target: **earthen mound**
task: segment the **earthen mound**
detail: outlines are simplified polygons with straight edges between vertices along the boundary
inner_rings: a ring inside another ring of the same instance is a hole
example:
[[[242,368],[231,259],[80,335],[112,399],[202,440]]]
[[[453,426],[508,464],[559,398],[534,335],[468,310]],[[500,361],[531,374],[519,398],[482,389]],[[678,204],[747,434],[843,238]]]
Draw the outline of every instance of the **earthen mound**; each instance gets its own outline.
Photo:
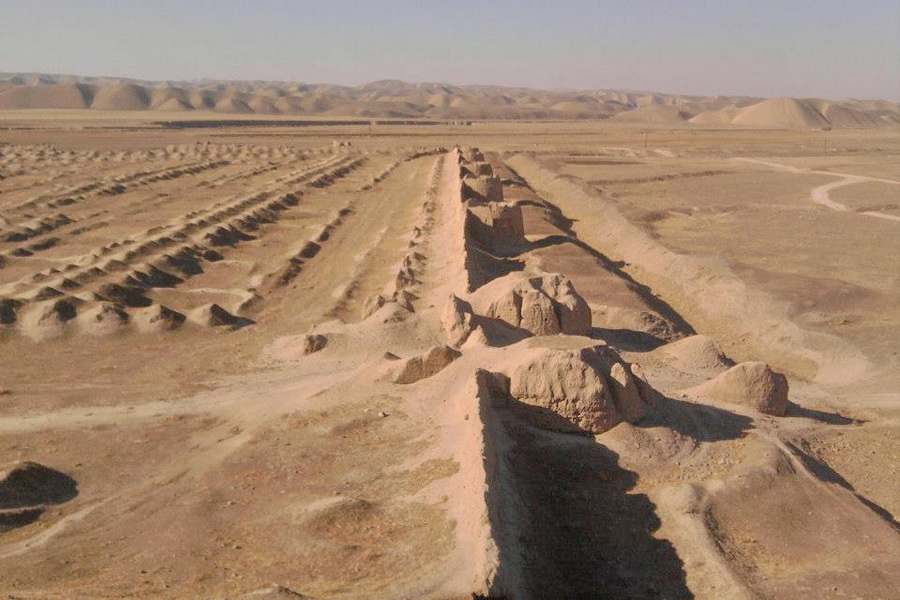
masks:
[[[451,294],[446,303],[441,315],[441,324],[446,342],[451,346],[458,347],[464,343],[475,328],[475,317],[471,304]]]
[[[173,330],[183,325],[186,319],[185,315],[170,309],[165,306],[155,304],[148,307],[133,310],[131,314],[133,322],[139,331],[144,332],[156,332]]]
[[[393,382],[400,384],[410,384],[432,376],[440,371],[459,357],[461,354],[457,349],[442,345],[433,347],[423,354],[406,359],[394,373]]]
[[[308,355],[324,349],[328,342],[327,336],[320,334],[309,334],[303,337],[301,350],[303,355]]]
[[[521,206],[514,203],[492,202],[486,205],[476,205],[468,208],[465,227],[467,236],[473,238],[483,245],[501,251],[506,247],[515,247],[523,245],[526,241],[523,214]]]
[[[122,285],[114,283],[102,285],[96,292],[103,298],[117,304],[132,307],[145,307],[152,305],[152,300],[144,295],[144,291],[141,286]]]
[[[138,284],[148,287],[157,287],[170,288],[184,282],[184,280],[151,264],[142,265],[136,270],[132,272],[131,276]]]
[[[691,390],[692,392],[726,402],[748,406],[763,413],[778,416],[784,416],[788,407],[788,383],[785,376],[772,370],[767,364],[760,362],[745,362],[740,363],[709,381]]]
[[[503,195],[502,182],[498,177],[490,176],[480,176],[463,180],[462,200],[490,201],[503,201]]]
[[[652,400],[652,392],[647,384],[635,376],[630,365],[624,362],[613,349],[604,344],[580,349],[544,349],[536,355],[532,354],[526,362],[515,368],[510,377],[510,396],[525,405],[549,410],[532,412],[537,424],[545,428],[564,431],[581,430],[601,434],[623,421],[636,422],[646,414],[646,404]]]
[[[196,323],[205,326],[238,328],[252,324],[252,320],[237,316],[232,314],[217,304],[212,303],[199,307],[190,313],[191,320]]]
[[[592,321],[590,308],[585,300],[578,294],[570,280],[558,273],[534,276],[510,275],[495,280],[479,289],[472,299],[476,312],[490,318],[498,319],[514,327],[523,329],[535,335],[551,335],[561,333],[573,335],[587,335],[591,333]]]
[[[114,304],[105,302],[99,302],[89,306],[78,314],[77,321],[82,331],[93,335],[107,335],[120,331],[129,324],[129,315],[120,307]]]
[[[23,333],[30,338],[37,340],[49,339],[61,336],[65,331],[65,325],[77,316],[77,307],[84,302],[75,298],[66,297],[58,299],[34,303],[20,315],[19,322]]]
[[[702,334],[698,334],[681,339],[662,346],[654,352],[668,362],[672,362],[680,368],[693,370],[704,369],[709,369],[732,366],[734,363],[726,357],[724,353],[715,340]]]
[[[16,321],[18,312],[24,303],[20,300],[14,299],[0,299],[0,325],[12,324]]]

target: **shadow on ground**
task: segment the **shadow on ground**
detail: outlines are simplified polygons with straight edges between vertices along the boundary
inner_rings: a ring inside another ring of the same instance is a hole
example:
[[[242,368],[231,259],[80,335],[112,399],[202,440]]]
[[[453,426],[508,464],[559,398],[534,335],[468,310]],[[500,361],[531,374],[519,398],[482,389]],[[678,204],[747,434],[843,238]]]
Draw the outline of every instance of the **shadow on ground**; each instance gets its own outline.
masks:
[[[617,454],[600,444],[591,435],[559,433],[533,427],[529,417],[519,411],[503,411],[506,428],[515,443],[508,455],[510,468],[527,518],[519,541],[524,551],[526,586],[535,598],[652,598],[685,599],[694,597],[686,585],[683,564],[670,542],[652,537],[660,525],[654,505],[646,495],[629,493],[637,483],[638,475],[620,466]]]

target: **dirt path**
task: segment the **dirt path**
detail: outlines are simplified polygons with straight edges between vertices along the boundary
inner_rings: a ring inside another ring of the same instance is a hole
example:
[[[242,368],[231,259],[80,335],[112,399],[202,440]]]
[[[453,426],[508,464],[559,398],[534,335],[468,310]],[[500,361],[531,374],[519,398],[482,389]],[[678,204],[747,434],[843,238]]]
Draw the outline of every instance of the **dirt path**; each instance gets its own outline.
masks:
[[[837,188],[849,185],[867,182],[874,182],[900,185],[900,181],[819,170],[804,169],[767,161],[745,158],[736,158],[734,160],[767,166],[776,169],[798,174],[819,174],[843,178],[841,180],[820,186],[811,190],[810,195],[811,201],[838,212],[855,212],[845,205],[831,199],[829,195],[830,191]],[[900,221],[900,217],[874,211],[864,211],[857,214],[894,221]]]

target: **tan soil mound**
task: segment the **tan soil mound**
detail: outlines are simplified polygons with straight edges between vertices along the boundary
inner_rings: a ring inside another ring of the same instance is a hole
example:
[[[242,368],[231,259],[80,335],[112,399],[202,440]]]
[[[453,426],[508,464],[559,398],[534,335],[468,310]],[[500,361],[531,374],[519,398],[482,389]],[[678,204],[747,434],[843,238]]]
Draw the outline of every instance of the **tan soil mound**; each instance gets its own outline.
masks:
[[[303,355],[308,355],[324,349],[328,342],[327,336],[320,334],[310,334],[303,337],[301,351]]]
[[[510,378],[510,394],[514,399],[531,406],[549,409],[550,413],[534,412],[537,422],[543,427],[556,430],[578,429],[594,433],[601,433],[624,421],[635,422],[642,418],[646,411],[645,403],[651,401],[649,390],[642,391],[641,386],[647,386],[635,377],[630,366],[611,348],[604,344],[580,349],[544,349],[514,370]]]
[[[395,372],[392,382],[400,384],[410,384],[432,376],[440,371],[459,357],[461,354],[457,349],[442,345],[433,347],[423,354],[406,359]]]
[[[15,323],[19,309],[23,306],[23,301],[15,299],[0,299],[0,325],[7,325]]]
[[[772,370],[767,364],[760,362],[745,362],[736,365],[713,379],[692,389],[692,392],[725,402],[744,405],[763,413],[778,416],[784,416],[788,407],[788,383],[785,376]]]
[[[517,247],[526,243],[523,212],[520,205],[512,203],[491,202],[490,204],[482,206],[472,206],[467,210],[466,229],[466,234],[486,246],[501,250],[505,247]]]
[[[249,319],[233,315],[217,304],[212,303],[200,307],[190,312],[189,318],[195,323],[205,326],[219,327],[223,326],[226,327],[237,328],[252,324],[254,322]]]
[[[76,320],[81,331],[93,335],[107,335],[122,331],[129,323],[129,315],[120,307],[114,304],[105,302],[98,302],[88,306],[85,310],[79,312]]]
[[[672,362],[678,367],[691,370],[700,369],[709,369],[732,366],[733,362],[727,358],[715,340],[705,335],[699,334],[675,341],[660,347],[653,352],[668,362]]]
[[[63,298],[59,299],[33,303],[25,309],[23,309],[19,319],[20,326],[23,334],[35,340],[51,339],[62,336],[65,331],[65,325],[77,316],[77,307],[84,302],[74,298]]]
[[[464,343],[475,328],[475,316],[471,304],[451,294],[446,303],[441,315],[441,324],[445,339],[450,346],[458,347]]]
[[[135,309],[131,311],[132,321],[140,332],[156,332],[172,330],[182,326],[186,319],[185,315],[170,309],[165,306],[155,304],[148,307]]]
[[[123,285],[111,283],[101,286],[97,291],[99,296],[111,302],[131,307],[141,307],[150,306],[153,301],[144,295],[144,290],[141,286]]]
[[[520,274],[511,274],[493,281],[479,289],[472,297],[473,306],[478,314],[497,319],[515,327],[523,329],[535,335],[551,335],[559,333],[574,335],[587,335],[591,332],[592,318],[590,308],[585,300],[578,294],[570,280],[559,274],[524,276]]]

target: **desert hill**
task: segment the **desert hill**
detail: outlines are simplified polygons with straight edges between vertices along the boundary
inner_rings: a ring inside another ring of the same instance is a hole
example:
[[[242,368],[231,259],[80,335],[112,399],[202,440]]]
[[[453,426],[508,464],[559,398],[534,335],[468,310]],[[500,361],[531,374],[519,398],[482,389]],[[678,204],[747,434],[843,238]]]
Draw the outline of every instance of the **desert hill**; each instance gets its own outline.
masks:
[[[864,103],[852,101],[842,103],[818,99],[799,99],[784,97],[762,101],[742,108],[730,106],[714,111],[704,111],[689,120],[696,124],[727,124],[751,127],[802,129],[843,128],[869,128],[900,123],[900,114],[895,103],[892,108],[883,106],[867,110]]]
[[[229,114],[352,116],[366,118],[403,118],[509,120],[613,119],[623,122],[682,125],[688,122],[703,125],[798,129],[819,128],[868,128],[900,125],[900,103],[878,100],[763,99],[739,96],[699,96],[613,90],[557,91],[510,87],[476,85],[464,86],[384,80],[353,87],[326,84],[262,81],[210,81],[162,82],[62,75],[0,73],[0,110],[53,109],[204,111]]]

